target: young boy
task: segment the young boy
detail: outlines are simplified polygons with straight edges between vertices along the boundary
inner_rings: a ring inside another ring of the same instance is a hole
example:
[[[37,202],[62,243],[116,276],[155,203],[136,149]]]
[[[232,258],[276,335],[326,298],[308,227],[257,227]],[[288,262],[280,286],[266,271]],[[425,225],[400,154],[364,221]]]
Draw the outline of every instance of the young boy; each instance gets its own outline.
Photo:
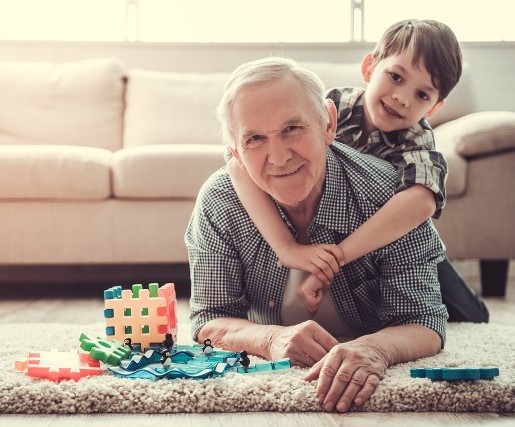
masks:
[[[388,160],[397,170],[397,185],[394,196],[360,227],[337,245],[298,245],[281,219],[272,200],[260,190],[234,160],[229,161],[230,176],[239,197],[257,228],[276,253],[281,265],[313,273],[304,280],[297,292],[311,317],[315,316],[324,294],[324,290],[343,265],[393,242],[406,234],[431,217],[438,218],[445,203],[445,182],[447,174],[447,165],[442,155],[436,151],[432,131],[426,119],[436,113],[461,76],[462,66],[461,50],[455,35],[447,25],[431,20],[405,20],[392,25],[384,34],[373,52],[364,56],[361,69],[367,88],[351,88],[331,89],[327,95],[329,102],[334,102],[338,110],[336,140],[361,151]]]

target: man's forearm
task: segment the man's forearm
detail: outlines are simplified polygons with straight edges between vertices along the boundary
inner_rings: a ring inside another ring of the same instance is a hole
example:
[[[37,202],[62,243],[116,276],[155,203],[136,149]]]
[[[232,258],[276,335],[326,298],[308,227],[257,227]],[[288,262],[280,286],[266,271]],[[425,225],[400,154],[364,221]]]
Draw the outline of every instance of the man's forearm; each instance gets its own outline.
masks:
[[[397,326],[384,329],[375,333],[358,338],[355,341],[371,346],[383,356],[389,366],[410,361],[416,360],[420,358],[432,356],[440,352],[441,348],[441,338],[437,333],[430,329],[420,325],[414,324]]]
[[[207,338],[211,338],[213,346],[233,351],[239,351],[246,350],[249,354],[253,354],[268,359],[270,358],[270,345],[272,337],[272,333],[279,327],[274,325],[261,325],[250,321],[246,319],[236,318],[217,318],[205,324],[198,334],[198,339],[200,343]]]

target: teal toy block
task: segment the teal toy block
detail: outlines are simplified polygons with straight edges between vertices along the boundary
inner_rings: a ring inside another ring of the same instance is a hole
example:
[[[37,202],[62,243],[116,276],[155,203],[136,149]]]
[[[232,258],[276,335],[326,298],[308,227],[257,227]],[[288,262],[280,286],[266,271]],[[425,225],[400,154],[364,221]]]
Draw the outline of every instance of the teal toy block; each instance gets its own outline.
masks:
[[[452,367],[450,368],[410,368],[410,376],[413,378],[428,378],[435,381],[439,381],[443,380],[448,381],[466,380],[470,381],[482,379],[488,380],[492,380],[499,375],[499,368],[489,368],[467,367],[463,368]]]
[[[290,359],[287,358],[276,361],[266,362],[259,363],[252,366],[246,368],[244,367],[238,366],[236,370],[237,373],[246,374],[273,374],[280,373],[279,371],[283,372],[287,370],[291,369],[291,363]]]
[[[274,370],[282,370],[291,369],[291,360],[288,358],[284,358],[276,361],[272,361]]]
[[[119,342],[113,340],[109,341],[101,337],[94,338],[84,333],[82,333],[79,339],[81,343],[80,345],[81,349],[87,351],[93,359],[98,360],[111,365],[116,366],[120,365],[121,361],[129,355],[130,349]]]

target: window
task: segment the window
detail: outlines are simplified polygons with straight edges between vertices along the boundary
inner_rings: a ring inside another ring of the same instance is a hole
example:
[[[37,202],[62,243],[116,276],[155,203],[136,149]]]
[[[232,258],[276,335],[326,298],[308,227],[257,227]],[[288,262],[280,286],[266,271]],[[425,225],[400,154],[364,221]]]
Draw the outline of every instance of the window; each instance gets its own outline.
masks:
[[[125,39],[126,27],[126,0],[0,0],[0,40],[52,40],[89,41],[120,41]]]
[[[445,23],[450,26],[460,41],[515,41],[515,28],[512,17],[513,5],[513,0],[491,0],[478,2],[467,0],[433,0],[429,2],[406,0],[364,0],[364,40],[369,41],[377,41],[386,28],[391,24],[399,20],[412,18],[425,19],[434,19]]]
[[[315,1],[283,0],[262,0],[258,2],[246,0],[5,0],[0,0],[0,40],[122,41],[159,42],[301,43],[310,42],[315,43],[361,41],[376,41],[388,25],[402,19],[411,18],[429,18],[443,21],[452,28],[460,41],[515,41],[515,27],[511,21],[512,0],[493,0],[478,2],[467,0],[433,0],[429,2],[406,0],[324,0]]]
[[[138,39],[142,41],[215,42],[342,42],[351,40],[348,25],[350,21],[350,0],[320,0],[316,2],[292,0],[262,0],[258,1],[228,0],[173,1],[167,0],[139,0],[139,28]]]

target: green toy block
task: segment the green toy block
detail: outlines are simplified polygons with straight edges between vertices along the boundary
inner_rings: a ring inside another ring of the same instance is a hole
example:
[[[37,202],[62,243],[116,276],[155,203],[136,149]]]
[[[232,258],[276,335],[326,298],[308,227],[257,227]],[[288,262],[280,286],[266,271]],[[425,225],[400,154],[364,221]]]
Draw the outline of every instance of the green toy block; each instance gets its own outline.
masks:
[[[79,339],[81,343],[80,348],[90,353],[90,356],[95,359],[114,366],[120,365],[121,361],[129,355],[130,349],[119,342],[114,340],[108,341],[107,339],[100,337],[94,338],[84,333],[82,333]]]

